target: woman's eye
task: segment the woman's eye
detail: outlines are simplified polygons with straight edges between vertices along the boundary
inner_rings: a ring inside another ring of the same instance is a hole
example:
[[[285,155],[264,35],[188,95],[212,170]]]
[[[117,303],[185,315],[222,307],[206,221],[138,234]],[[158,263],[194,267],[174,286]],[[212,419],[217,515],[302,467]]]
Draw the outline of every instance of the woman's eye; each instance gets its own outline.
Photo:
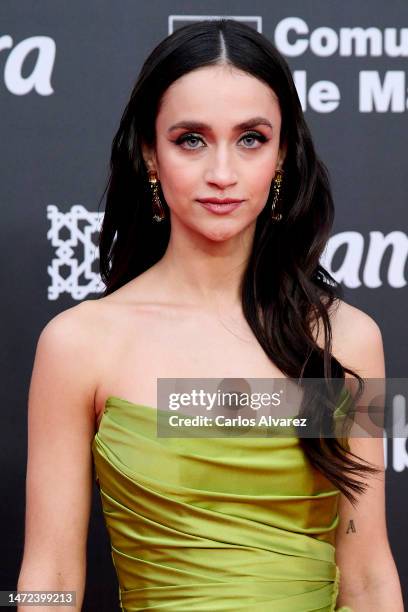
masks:
[[[257,141],[261,143],[265,143],[268,139],[262,134],[258,132],[252,132],[245,135],[244,135],[242,139],[245,140],[249,139],[253,141]],[[247,147],[250,148],[260,148],[258,147]]]
[[[180,146],[187,142],[193,146],[184,147],[182,148],[192,149],[196,149],[203,148],[200,146],[194,146],[199,142],[203,142],[202,138],[193,134],[184,134],[175,141],[176,145]],[[248,142],[249,139],[252,143],[255,141],[262,143],[266,142],[269,139],[262,134],[258,132],[250,132],[242,136],[240,140]],[[248,149],[256,148],[260,148],[257,146],[246,146],[245,144],[244,148],[250,148]]]
[[[177,145],[181,145],[187,142],[191,143],[191,141],[195,142],[202,141],[202,139],[192,134],[185,134],[177,139],[176,142]],[[192,146],[194,147],[186,147],[195,149],[200,147]]]

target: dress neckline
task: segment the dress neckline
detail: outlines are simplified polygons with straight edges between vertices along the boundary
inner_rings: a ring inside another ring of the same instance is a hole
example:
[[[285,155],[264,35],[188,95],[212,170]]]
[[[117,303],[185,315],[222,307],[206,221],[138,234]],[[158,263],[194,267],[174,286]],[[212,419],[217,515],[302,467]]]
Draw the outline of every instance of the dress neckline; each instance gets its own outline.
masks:
[[[102,415],[97,426],[94,436],[95,438],[99,432],[106,413],[109,405],[126,404],[124,405],[130,406],[136,409],[142,409],[152,416],[154,412],[156,415],[159,410],[155,407],[144,404],[133,402],[124,398],[117,396],[113,395],[109,395],[105,400]],[[342,389],[341,397],[342,399],[338,405],[335,412],[340,411],[343,406],[349,398],[350,392],[346,387]]]

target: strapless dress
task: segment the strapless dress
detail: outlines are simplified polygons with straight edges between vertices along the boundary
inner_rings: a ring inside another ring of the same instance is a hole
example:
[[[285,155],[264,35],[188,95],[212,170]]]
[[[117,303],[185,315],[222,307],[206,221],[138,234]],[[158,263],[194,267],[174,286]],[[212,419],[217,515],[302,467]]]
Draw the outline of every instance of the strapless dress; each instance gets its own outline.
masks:
[[[298,437],[214,437],[178,438],[157,436],[157,409],[110,395],[106,402],[99,428],[91,443],[96,479],[100,492],[103,514],[111,545],[111,555],[118,579],[120,608],[124,611],[193,612],[353,612],[349,606],[336,607],[340,575],[335,559],[335,532],[339,519],[338,510],[339,490],[322,474],[313,468],[300,446]],[[346,396],[335,410],[341,412]]]

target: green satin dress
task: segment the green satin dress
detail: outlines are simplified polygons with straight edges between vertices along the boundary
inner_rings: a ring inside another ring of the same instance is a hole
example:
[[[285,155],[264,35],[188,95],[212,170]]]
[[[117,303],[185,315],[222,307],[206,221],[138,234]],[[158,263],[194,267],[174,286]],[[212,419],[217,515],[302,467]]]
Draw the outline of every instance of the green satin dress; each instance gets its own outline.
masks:
[[[313,469],[300,447],[298,437],[226,437],[168,438],[156,436],[157,409],[111,396],[107,400],[98,431],[92,442],[92,452],[105,522],[111,542],[111,555],[118,578],[120,607],[123,611],[195,612],[354,612],[347,606],[336,608],[340,574],[335,561],[334,537],[338,521],[339,490],[319,472]],[[336,410],[342,412],[343,399]]]

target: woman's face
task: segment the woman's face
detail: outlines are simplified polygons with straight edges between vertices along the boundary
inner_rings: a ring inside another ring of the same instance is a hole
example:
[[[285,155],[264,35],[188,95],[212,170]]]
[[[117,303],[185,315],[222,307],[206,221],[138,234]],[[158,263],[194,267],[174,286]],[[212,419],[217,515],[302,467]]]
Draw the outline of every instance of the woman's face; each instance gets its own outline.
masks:
[[[171,212],[172,231],[179,224],[213,241],[226,240],[254,226],[257,217],[265,206],[275,172],[283,164],[283,152],[279,150],[281,115],[278,100],[271,88],[256,78],[229,66],[212,66],[194,70],[174,82],[165,93],[156,120],[156,143],[154,151],[143,147],[143,155],[148,168],[157,172],[163,194]],[[243,201],[228,213],[218,214],[198,201],[207,198],[231,198]]]

